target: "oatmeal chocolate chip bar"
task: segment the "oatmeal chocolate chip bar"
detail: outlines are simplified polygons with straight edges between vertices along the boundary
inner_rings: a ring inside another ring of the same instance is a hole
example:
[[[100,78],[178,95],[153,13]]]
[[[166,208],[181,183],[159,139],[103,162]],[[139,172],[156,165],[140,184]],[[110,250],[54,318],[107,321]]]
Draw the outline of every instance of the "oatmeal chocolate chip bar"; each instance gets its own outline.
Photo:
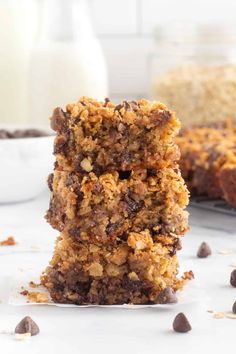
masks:
[[[188,202],[188,192],[179,171],[168,168],[160,170],[136,170],[123,174],[113,171],[97,176],[92,172],[86,175],[65,171],[55,170],[53,175],[50,179],[50,187],[52,191],[52,195],[49,209],[47,213],[47,219],[53,227],[61,231],[66,230],[73,239],[80,241],[91,241],[95,243],[116,243],[127,239],[127,234],[132,231],[139,232],[148,228],[154,237],[165,234],[183,235],[187,228],[187,212],[183,210]]]
[[[176,252],[181,248],[180,238],[187,230],[188,213],[184,210],[188,202],[188,192],[178,168],[179,150],[174,140],[179,128],[179,122],[173,113],[160,103],[143,100],[135,102],[124,102],[120,105],[116,106],[107,99],[103,103],[83,96],[76,104],[68,105],[65,112],[58,108],[54,112],[51,122],[53,128],[57,133],[54,144],[56,159],[54,171],[49,177],[48,182],[51,193],[51,201],[46,217],[50,224],[61,233],[57,241],[52,261],[42,276],[42,283],[49,291],[54,302],[81,304],[120,304],[127,303],[142,304],[163,302],[166,294],[180,289],[185,281],[193,276],[187,272],[183,278],[177,278],[178,264]]]
[[[158,303],[163,290],[170,286],[175,292],[182,287],[187,275],[183,278],[177,278],[178,266],[177,256],[173,254],[174,244],[167,245],[159,241],[155,243],[149,231],[146,230],[140,233],[131,233],[128,235],[127,242],[118,244],[114,247],[108,246],[99,246],[92,243],[83,243],[73,242],[64,232],[58,239],[53,259],[43,275],[41,280],[43,285],[49,290],[53,301],[60,303],[83,304],[117,304],[130,303],[135,304]],[[192,274],[188,274],[190,279]]]
[[[235,178],[236,172],[236,123],[232,120],[225,120],[227,121],[201,126],[196,126],[184,129],[176,139],[181,151],[181,155],[180,166],[182,174],[190,190],[192,195],[205,195],[211,198],[218,198],[225,199],[231,207],[236,207],[236,182]]]
[[[88,173],[92,171],[97,174],[113,170],[123,171],[146,168],[161,168],[175,165],[176,161],[179,157],[179,151],[177,147],[173,142],[173,138],[178,132],[180,124],[178,119],[162,104],[145,100],[140,100],[136,102],[124,102],[116,107],[111,101],[100,102],[84,97],[82,97],[77,104],[68,104],[65,113],[61,108],[56,108],[51,119],[51,126],[57,133],[54,146],[54,150],[58,166],[64,170],[84,173]]]

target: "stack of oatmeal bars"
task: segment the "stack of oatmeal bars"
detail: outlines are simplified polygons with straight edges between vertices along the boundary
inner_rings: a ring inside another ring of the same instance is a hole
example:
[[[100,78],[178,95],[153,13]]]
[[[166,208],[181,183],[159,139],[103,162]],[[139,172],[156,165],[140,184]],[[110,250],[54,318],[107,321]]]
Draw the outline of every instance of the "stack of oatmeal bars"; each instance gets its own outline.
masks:
[[[170,289],[174,292],[182,287],[183,283],[192,274],[186,273],[182,278],[177,278],[178,266],[176,251],[181,249],[180,237],[186,232],[188,213],[184,210],[188,202],[188,192],[178,168],[179,150],[175,143],[175,138],[180,126],[178,119],[162,104],[145,100],[133,101],[115,105],[108,99],[101,102],[83,96],[77,103],[67,105],[65,113],[61,108],[56,108],[51,119],[51,126],[57,133],[54,145],[56,159],[54,171],[49,177],[49,187],[51,191],[50,206],[46,217],[50,224],[60,232],[50,264],[42,276],[42,284],[47,287],[54,302],[62,303],[85,304],[121,304],[125,303],[142,304],[158,303],[163,301],[163,291]]]

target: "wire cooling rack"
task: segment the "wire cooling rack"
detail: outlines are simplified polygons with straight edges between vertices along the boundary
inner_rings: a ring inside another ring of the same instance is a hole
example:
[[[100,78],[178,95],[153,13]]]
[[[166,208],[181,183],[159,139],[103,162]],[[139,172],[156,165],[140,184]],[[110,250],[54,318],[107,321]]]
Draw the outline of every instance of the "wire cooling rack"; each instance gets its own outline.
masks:
[[[225,201],[217,199],[211,199],[201,196],[199,197],[191,197],[190,202],[190,206],[191,206],[203,209],[210,211],[221,213],[233,216],[236,216],[236,209],[230,207]]]

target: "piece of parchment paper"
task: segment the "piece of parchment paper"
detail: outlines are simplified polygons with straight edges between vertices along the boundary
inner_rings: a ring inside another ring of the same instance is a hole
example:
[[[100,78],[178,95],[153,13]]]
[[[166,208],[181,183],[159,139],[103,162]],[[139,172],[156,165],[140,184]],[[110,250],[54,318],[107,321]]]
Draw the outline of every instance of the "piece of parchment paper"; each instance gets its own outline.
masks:
[[[30,287],[29,283],[32,281],[36,284],[39,284],[39,280],[42,268],[37,270],[35,266],[31,266],[33,267],[23,269],[19,269],[15,277],[12,281],[9,299],[8,303],[11,305],[18,306],[46,305],[62,307],[86,308],[91,307],[116,308],[128,309],[153,308],[159,307],[163,308],[178,307],[179,305],[195,303],[203,300],[201,299],[206,299],[206,295],[204,291],[196,280],[192,280],[187,283],[183,290],[177,292],[178,303],[174,304],[168,304],[164,305],[160,304],[148,305],[134,305],[130,304],[116,305],[84,305],[62,304],[52,302],[49,295],[48,290],[41,286],[34,288]],[[47,293],[49,301],[41,303],[35,302],[28,302],[27,296],[20,294],[23,290],[27,290],[31,292]],[[189,269],[185,267],[184,269]]]

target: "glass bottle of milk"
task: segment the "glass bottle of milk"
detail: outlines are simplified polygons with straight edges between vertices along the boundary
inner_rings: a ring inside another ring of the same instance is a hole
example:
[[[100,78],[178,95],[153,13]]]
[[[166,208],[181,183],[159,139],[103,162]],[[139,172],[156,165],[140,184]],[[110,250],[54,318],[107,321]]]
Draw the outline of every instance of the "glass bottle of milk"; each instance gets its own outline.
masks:
[[[108,94],[106,65],[100,44],[93,32],[88,16],[86,0],[44,0],[42,4],[41,25],[39,40],[33,51],[31,63],[30,105],[31,117],[32,122],[38,125],[49,125],[48,118],[51,114],[54,107],[59,106],[64,107],[68,103],[77,101],[79,97],[85,95],[100,99],[104,99]]]
[[[28,116],[29,74],[29,67],[32,47],[37,25],[37,4],[35,0],[0,0],[0,123],[18,124],[27,122]]]

